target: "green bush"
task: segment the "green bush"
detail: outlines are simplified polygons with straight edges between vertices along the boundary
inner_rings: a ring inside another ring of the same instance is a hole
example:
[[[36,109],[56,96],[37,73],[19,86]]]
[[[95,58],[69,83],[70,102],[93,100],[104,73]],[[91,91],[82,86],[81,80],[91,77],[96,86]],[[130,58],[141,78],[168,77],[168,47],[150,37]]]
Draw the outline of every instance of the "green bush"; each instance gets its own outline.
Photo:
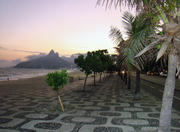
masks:
[[[59,90],[61,90],[64,86],[65,85],[67,84],[67,81],[69,77],[69,75],[68,75],[66,70],[64,69],[62,69],[61,72],[56,71],[52,73],[48,73],[46,76],[46,81],[48,85],[52,87],[52,89],[56,91],[57,93],[57,103],[56,110],[58,110],[58,99],[59,101],[59,102],[61,106],[63,113],[64,111],[64,107],[61,99],[59,94]]]
[[[46,76],[46,81],[48,85],[52,87],[52,89],[56,91],[61,90],[64,86],[65,85],[67,84],[67,81],[69,77],[69,75],[68,75],[66,70],[64,69],[62,69],[61,72],[56,71],[52,73],[48,73]]]

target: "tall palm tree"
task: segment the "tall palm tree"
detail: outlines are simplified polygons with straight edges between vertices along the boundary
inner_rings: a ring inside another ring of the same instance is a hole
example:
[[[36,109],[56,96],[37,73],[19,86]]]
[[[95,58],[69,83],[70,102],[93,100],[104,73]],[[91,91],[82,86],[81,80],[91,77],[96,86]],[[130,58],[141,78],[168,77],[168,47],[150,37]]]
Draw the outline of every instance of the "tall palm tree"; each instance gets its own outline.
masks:
[[[118,53],[122,56],[124,56],[123,64],[127,67],[128,71],[128,78],[130,78],[130,70],[134,69],[135,71],[136,69],[136,82],[135,95],[135,99],[140,99],[140,69],[144,68],[143,67],[142,60],[145,60],[147,56],[143,56],[135,60],[134,59],[135,55],[141,50],[145,47],[146,43],[146,39],[150,34],[154,32],[154,27],[149,19],[149,18],[146,13],[142,13],[135,17],[131,16],[133,15],[128,12],[125,12],[123,16],[123,21],[125,25],[126,33],[128,35],[128,39],[127,40],[123,40],[120,30],[116,28],[111,28],[110,36],[113,37],[116,43],[119,43],[117,49],[118,49]],[[130,79],[128,79],[129,81],[127,82],[130,82]]]
[[[156,39],[135,57],[138,57],[142,55],[147,51],[155,47],[157,44],[162,43],[159,51],[157,56],[157,60],[163,56],[164,54],[168,54],[168,75],[165,83],[165,87],[163,97],[159,127],[159,132],[170,132],[171,116],[172,103],[174,94],[175,84],[175,75],[178,75],[180,70],[180,1],[178,0],[97,0],[98,5],[106,3],[106,7],[107,7],[111,6],[114,2],[115,7],[120,7],[124,4],[130,7],[134,7],[139,11],[144,11],[149,13],[152,12],[156,14],[153,18],[159,21],[162,20],[163,22],[162,26],[161,26],[163,30],[163,34],[159,35],[155,34],[153,37]],[[178,72],[176,74],[176,68]]]
[[[112,27],[111,26],[110,34],[109,36],[113,38],[114,41],[117,45],[118,46],[113,48],[115,48],[117,53],[118,53],[117,57],[118,61],[117,65],[119,69],[119,74],[120,74],[122,79],[125,83],[127,86],[129,90],[130,88],[130,84],[131,86],[130,81],[131,83],[130,72],[129,73],[130,68],[128,66],[127,59],[126,61],[127,57],[127,56],[124,51],[127,46],[127,42],[129,41],[124,40],[122,36],[121,32],[118,28]],[[122,76],[121,71],[121,70],[125,70],[125,72]]]

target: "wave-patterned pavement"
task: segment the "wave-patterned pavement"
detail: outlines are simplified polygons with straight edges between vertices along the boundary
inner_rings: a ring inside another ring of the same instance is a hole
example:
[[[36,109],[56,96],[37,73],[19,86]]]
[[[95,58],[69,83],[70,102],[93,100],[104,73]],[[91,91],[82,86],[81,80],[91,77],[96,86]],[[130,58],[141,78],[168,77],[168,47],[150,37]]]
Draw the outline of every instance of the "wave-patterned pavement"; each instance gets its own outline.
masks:
[[[62,95],[63,102],[66,106],[70,107],[64,112],[53,113],[47,112],[37,112],[36,110],[40,105],[45,107],[45,106],[49,105],[57,99],[52,96],[47,96],[47,94],[43,94],[43,89],[41,95],[37,96],[34,91],[28,92],[23,92],[19,91],[10,96],[6,95],[0,97],[0,132],[20,132],[18,131],[27,132],[125,132],[156,131],[158,128],[159,119],[161,104],[161,102],[149,94],[142,90],[143,99],[137,101],[133,100],[133,92],[125,89],[121,80],[116,76],[111,76],[109,80],[105,80],[101,83],[98,83],[98,86],[94,87],[90,86],[87,86],[87,92],[74,91],[68,94]],[[180,112],[173,110],[172,119],[172,125],[171,129],[176,132],[180,131]],[[78,84],[76,87],[80,87]]]

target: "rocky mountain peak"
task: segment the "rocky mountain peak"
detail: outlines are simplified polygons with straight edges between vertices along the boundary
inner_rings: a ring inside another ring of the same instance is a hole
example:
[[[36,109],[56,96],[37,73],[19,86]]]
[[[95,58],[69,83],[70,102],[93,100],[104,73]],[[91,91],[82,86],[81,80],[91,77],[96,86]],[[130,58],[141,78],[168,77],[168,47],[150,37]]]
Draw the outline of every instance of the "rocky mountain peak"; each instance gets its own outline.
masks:
[[[48,55],[54,55],[55,53],[53,49],[52,48]]]
[[[48,56],[54,56],[59,57],[59,54],[54,52],[53,48],[49,53]]]
[[[30,60],[23,62],[20,63],[15,66],[17,68],[36,68],[51,69],[67,68],[70,68],[72,64],[72,63],[69,62],[65,60],[61,57],[59,57],[58,53],[54,52],[54,50],[51,50],[47,56],[45,56],[35,59]]]

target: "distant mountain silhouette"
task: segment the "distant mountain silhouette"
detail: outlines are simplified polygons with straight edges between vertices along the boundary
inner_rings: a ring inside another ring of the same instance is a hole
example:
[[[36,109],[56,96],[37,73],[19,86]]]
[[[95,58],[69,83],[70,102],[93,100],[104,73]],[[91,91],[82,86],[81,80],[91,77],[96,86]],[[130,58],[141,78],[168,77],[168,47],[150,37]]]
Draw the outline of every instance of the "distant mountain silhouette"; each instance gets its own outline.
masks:
[[[74,59],[78,57],[80,54],[81,53],[75,53],[77,54],[73,54],[69,57],[64,56],[60,57],[68,62],[74,64],[72,65],[76,65],[74,63]],[[84,53],[83,55],[85,55]]]
[[[51,69],[67,68],[71,68],[73,65],[73,64],[65,60],[60,57],[59,57],[58,53],[55,53],[54,50],[51,50],[48,55],[35,59],[30,60],[25,62],[22,62],[16,65],[15,68],[36,68]]]
[[[13,61],[1,60],[0,58],[0,68],[14,67],[16,65],[22,61],[20,59],[12,60]]]

